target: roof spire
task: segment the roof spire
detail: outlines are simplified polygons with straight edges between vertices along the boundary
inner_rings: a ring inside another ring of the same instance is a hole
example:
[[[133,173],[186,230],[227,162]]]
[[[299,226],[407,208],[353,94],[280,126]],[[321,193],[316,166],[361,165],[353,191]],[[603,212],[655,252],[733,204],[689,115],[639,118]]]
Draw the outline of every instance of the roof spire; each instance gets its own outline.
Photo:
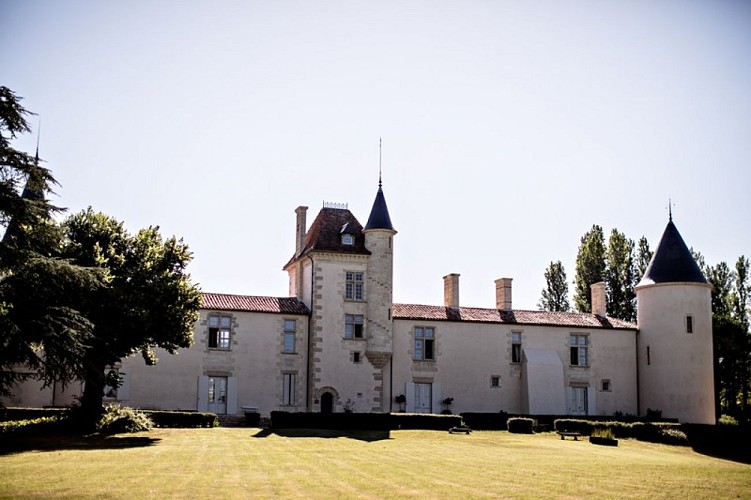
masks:
[[[669,203],[668,207],[669,211],[669,221],[672,222],[672,207],[673,205],[671,200],[669,197]]]
[[[382,137],[379,137],[379,190],[382,186]]]
[[[38,125],[37,138],[36,150],[35,157],[35,165],[38,166],[39,164],[39,146],[40,142],[41,126],[41,117],[39,117]]]

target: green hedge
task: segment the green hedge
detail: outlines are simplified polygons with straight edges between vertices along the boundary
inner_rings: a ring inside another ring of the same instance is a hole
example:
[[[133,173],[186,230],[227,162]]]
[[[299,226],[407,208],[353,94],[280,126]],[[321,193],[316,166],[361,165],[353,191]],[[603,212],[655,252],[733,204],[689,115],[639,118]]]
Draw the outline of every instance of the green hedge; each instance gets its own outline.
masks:
[[[0,408],[0,422],[11,421],[31,420],[46,417],[61,416],[67,414],[69,410],[68,408],[24,408],[14,407],[12,408]]]
[[[530,418],[513,417],[515,418],[509,418],[507,421],[508,432],[515,433],[532,434],[533,430],[534,420]]]
[[[31,419],[19,420],[15,420],[0,422],[0,436],[17,436],[35,434],[42,434],[61,430],[65,424],[64,420],[57,416],[50,416]]]
[[[150,417],[156,427],[182,428],[217,427],[219,424],[217,415],[210,413],[206,413],[190,411],[143,410],[144,413]]]
[[[681,424],[665,422],[637,422],[629,423],[614,421],[594,421],[579,419],[559,419],[554,422],[555,430],[559,432],[578,432],[589,437],[595,429],[610,429],[616,438],[631,438],[644,441],[668,444],[689,445],[688,439],[682,428]]]
[[[415,414],[401,413],[387,414],[383,413],[333,413],[329,414],[317,413],[272,411],[271,416],[271,429],[304,428],[309,429],[356,430],[384,430],[407,429],[444,430],[463,424],[460,416],[454,415]]]
[[[504,412],[487,413],[471,412],[461,413],[462,419],[467,426],[474,430],[507,430],[507,424],[508,414]]]

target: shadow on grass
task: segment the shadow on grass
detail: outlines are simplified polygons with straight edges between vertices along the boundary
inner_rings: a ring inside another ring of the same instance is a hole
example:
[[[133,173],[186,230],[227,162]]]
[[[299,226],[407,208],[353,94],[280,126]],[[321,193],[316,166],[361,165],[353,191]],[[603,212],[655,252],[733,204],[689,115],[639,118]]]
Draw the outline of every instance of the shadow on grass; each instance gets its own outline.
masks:
[[[258,438],[264,438],[273,434],[281,437],[298,438],[302,437],[329,438],[345,438],[369,442],[391,439],[389,430],[340,430],[318,429],[262,429],[251,437]]]
[[[34,436],[20,436],[4,439],[0,444],[0,455],[6,455],[31,451],[87,450],[121,449],[152,446],[158,443],[161,439],[142,436],[116,436],[61,434],[46,434]]]

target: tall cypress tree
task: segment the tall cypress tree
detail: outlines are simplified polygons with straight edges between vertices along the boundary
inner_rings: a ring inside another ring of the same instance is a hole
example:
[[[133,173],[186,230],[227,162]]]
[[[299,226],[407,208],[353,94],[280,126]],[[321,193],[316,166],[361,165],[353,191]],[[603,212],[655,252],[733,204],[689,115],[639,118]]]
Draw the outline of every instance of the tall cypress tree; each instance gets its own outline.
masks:
[[[545,273],[545,277],[547,285],[542,291],[542,296],[538,306],[540,310],[553,311],[570,311],[570,305],[568,299],[568,285],[565,270],[560,260],[556,262],[551,262]]]
[[[581,312],[591,312],[591,288],[592,284],[603,281],[605,276],[605,253],[606,253],[603,230],[599,225],[593,225],[592,229],[582,236],[576,260],[575,290],[574,301],[575,308]]]
[[[635,272],[633,255],[634,251],[634,242],[616,229],[613,229],[609,238],[606,256],[606,265],[605,278],[607,294],[607,308],[609,316],[629,321],[635,320],[635,305],[634,278]]]

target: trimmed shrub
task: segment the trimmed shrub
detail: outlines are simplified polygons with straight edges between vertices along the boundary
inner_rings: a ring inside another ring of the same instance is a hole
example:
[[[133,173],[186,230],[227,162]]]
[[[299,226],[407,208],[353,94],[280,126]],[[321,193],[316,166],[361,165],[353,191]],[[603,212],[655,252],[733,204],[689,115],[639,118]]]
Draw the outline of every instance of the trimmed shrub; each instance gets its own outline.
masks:
[[[105,413],[97,424],[96,429],[100,433],[109,435],[121,433],[131,433],[149,431],[153,424],[152,420],[143,412],[116,404],[110,404],[105,407]]]
[[[512,433],[516,433],[533,434],[533,429],[534,421],[530,418],[525,418],[515,417],[513,418],[509,418],[507,421],[508,432]]]
[[[0,421],[13,421],[30,420],[45,417],[59,417],[63,416],[69,412],[69,408],[0,408]]]
[[[58,416],[49,416],[30,419],[0,422],[0,436],[17,436],[35,434],[40,434],[60,430],[63,425],[62,419]]]
[[[462,413],[461,416],[465,424],[469,427],[475,430],[507,430],[507,422],[508,416],[505,412],[493,413],[479,413],[470,412],[466,413]]]
[[[405,429],[446,430],[452,427],[462,426],[461,416],[451,415],[418,414],[398,413],[389,414],[373,413],[333,413],[329,414],[317,413],[290,412],[272,411],[271,416],[271,429],[320,429],[343,430],[382,430]]]
[[[594,426],[594,423],[587,420],[575,419],[556,419],[554,422],[554,427],[557,432],[578,432],[583,435],[587,436],[591,435],[592,430]]]
[[[453,427],[461,427],[463,423],[461,416],[457,415],[416,414],[412,413],[398,413],[394,414],[390,414],[390,429],[401,429],[443,430],[447,430]]]
[[[156,427],[167,428],[195,428],[204,427],[209,428],[214,427],[218,427],[219,424],[217,415],[210,413],[206,413],[191,411],[176,411],[154,410],[145,410],[142,412],[150,417]]]

